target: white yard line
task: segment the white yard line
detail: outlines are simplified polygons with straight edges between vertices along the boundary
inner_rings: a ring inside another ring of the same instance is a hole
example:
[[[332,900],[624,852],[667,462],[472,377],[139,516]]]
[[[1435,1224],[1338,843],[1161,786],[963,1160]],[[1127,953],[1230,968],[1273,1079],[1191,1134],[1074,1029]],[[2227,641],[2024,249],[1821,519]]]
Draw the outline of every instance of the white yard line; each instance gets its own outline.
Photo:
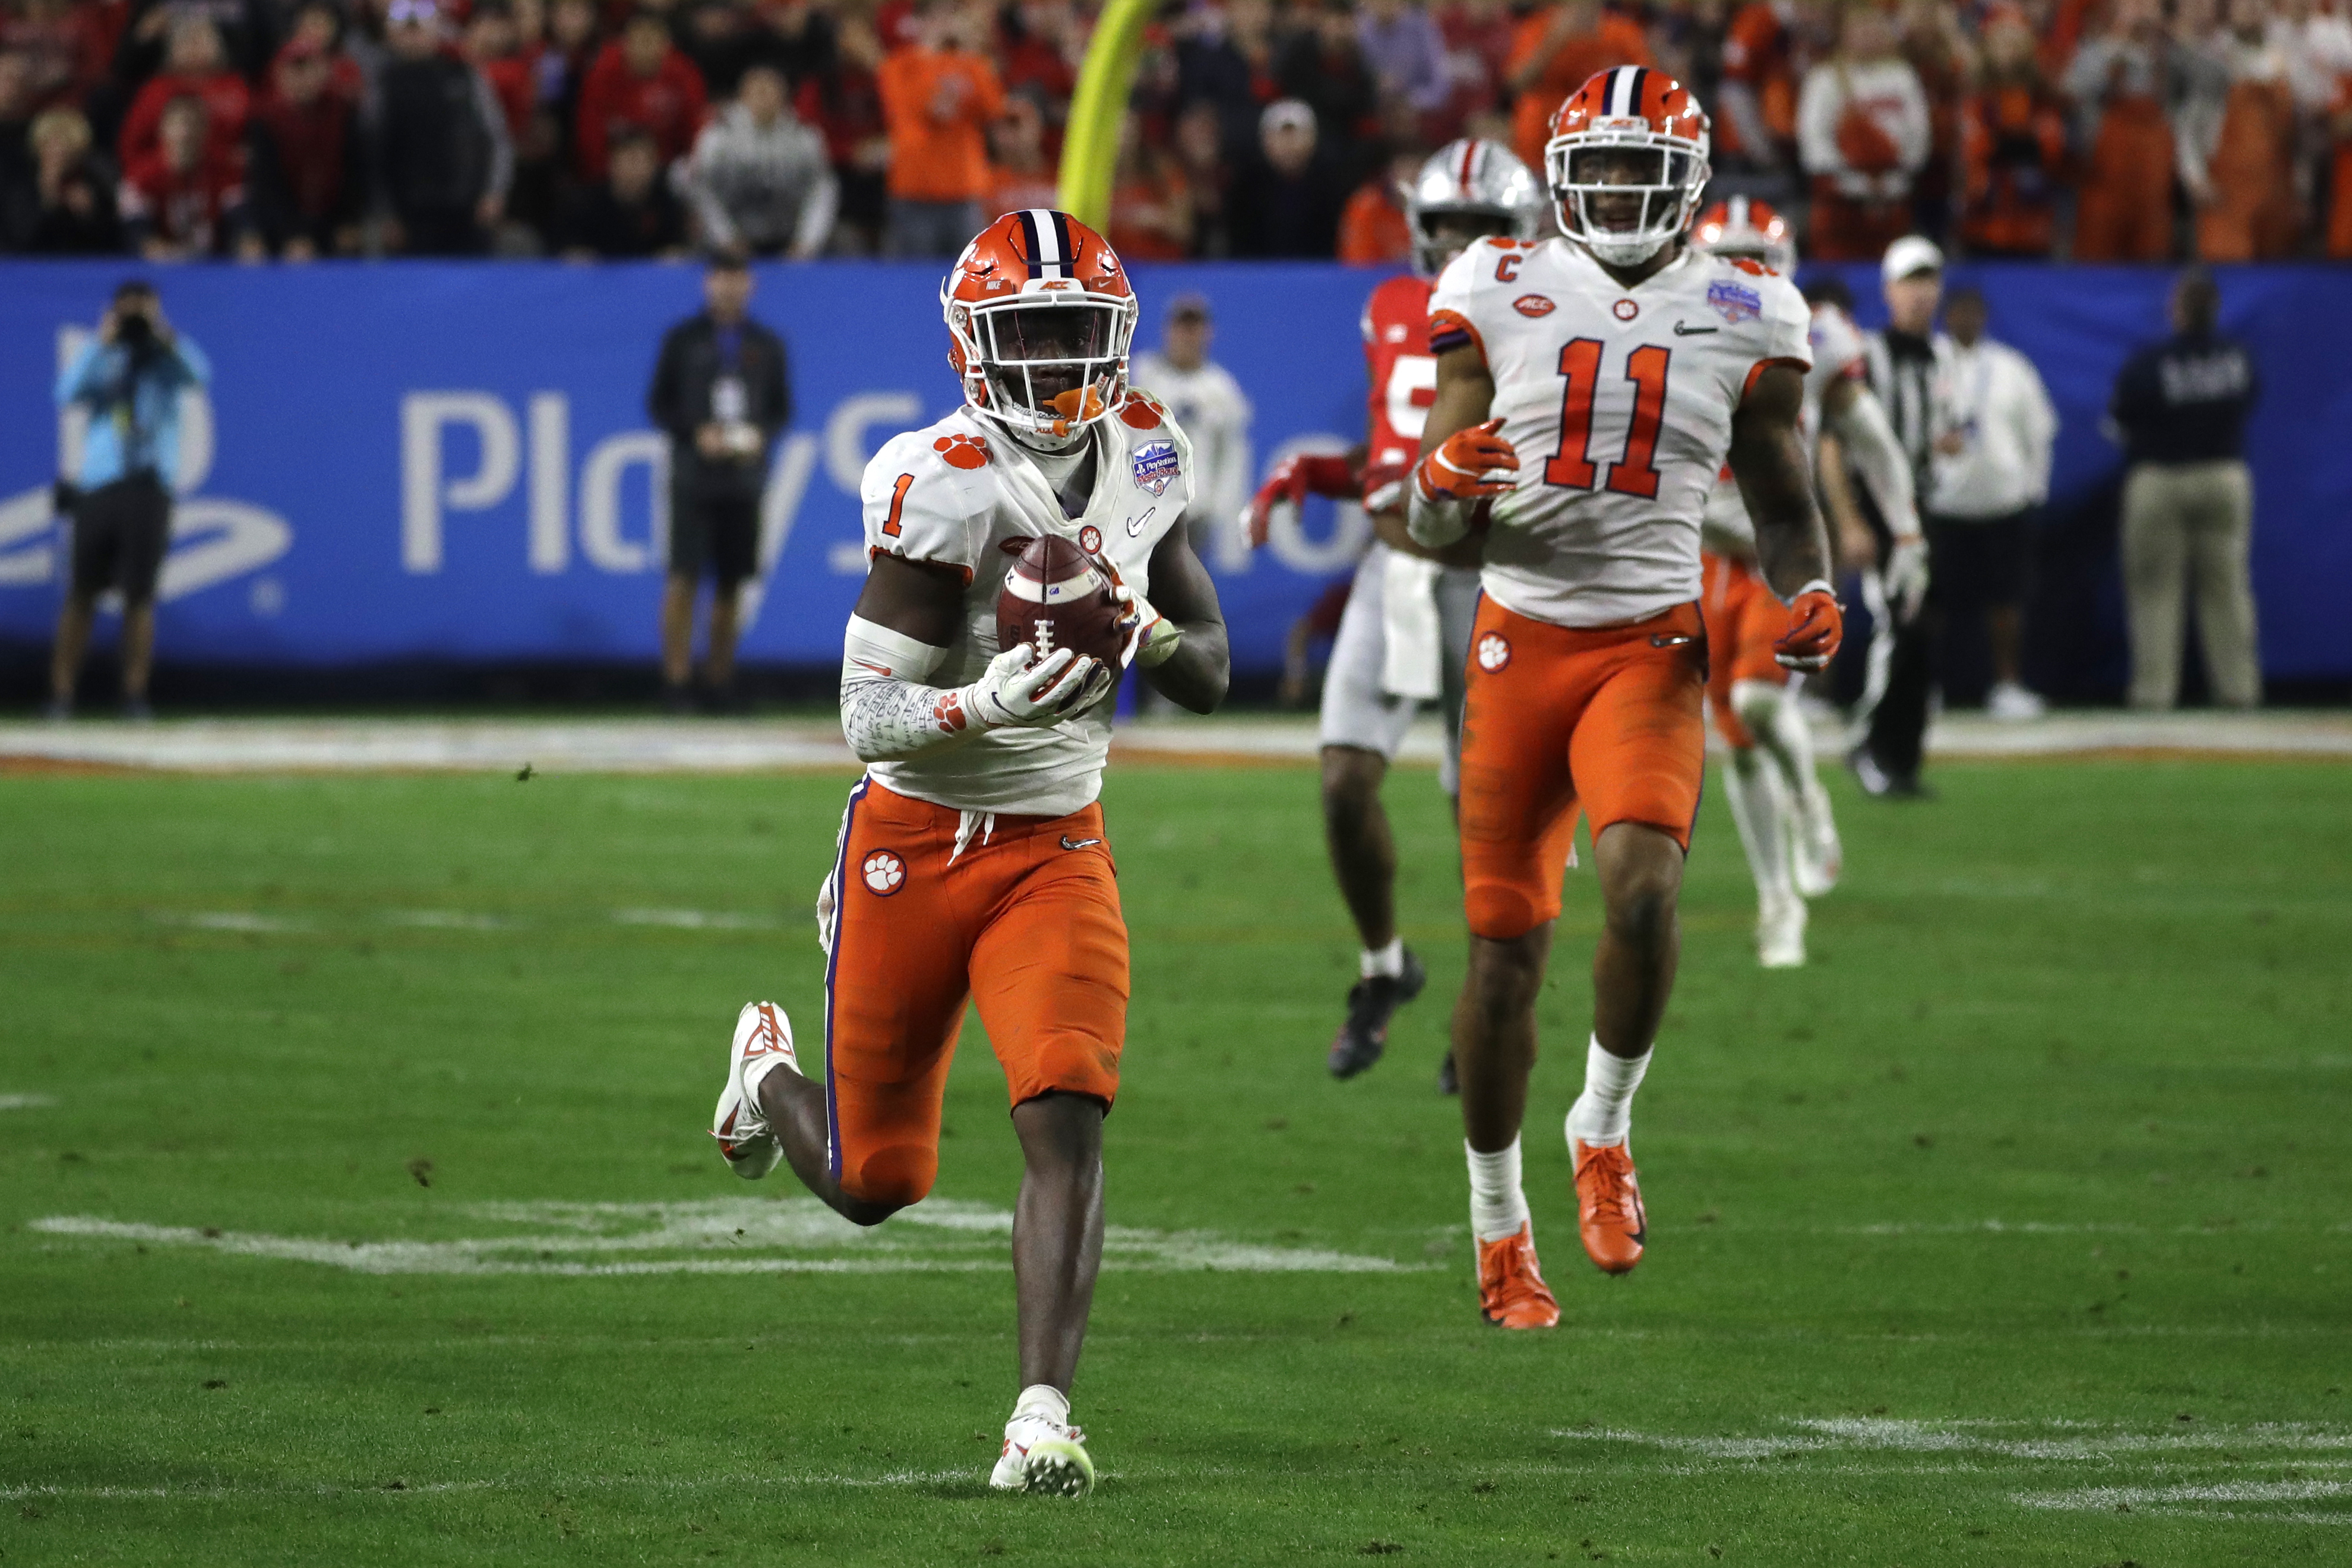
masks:
[[[556,773],[728,773],[817,770],[854,772],[859,765],[830,721],[539,721],[267,720],[169,721],[148,725],[0,723],[0,763],[69,764],[199,772],[367,772]],[[2239,714],[2200,711],[2158,716],[2106,711],[2060,714],[2032,723],[1998,723],[1973,714],[1939,719],[1927,736],[1930,755],[1941,757],[2045,757],[2116,752],[2198,755],[2337,757],[2352,761],[2352,715],[2306,710]],[[1124,754],[1165,760],[1309,761],[1319,749],[1314,720],[1286,716],[1148,720],[1120,726],[1115,743]],[[1401,760],[1433,764],[1441,753],[1441,734],[1435,718],[1425,716],[1409,733]],[[1817,745],[1832,759],[1844,747],[1843,728],[1816,721]]]
[[[40,1093],[0,1093],[0,1111],[41,1109],[54,1106],[57,1102],[53,1096]]]
[[[533,1231],[430,1241],[338,1239],[126,1222],[88,1215],[53,1215],[28,1223],[36,1233],[86,1240],[200,1248],[231,1256],[308,1263],[368,1274],[519,1275],[620,1277],[679,1274],[992,1272],[1007,1270],[1012,1214],[992,1206],[935,1199],[905,1211],[887,1226],[861,1231],[811,1198],[781,1200],[736,1199],[632,1205],[495,1204],[473,1205],[466,1212],[488,1223],[537,1226]],[[1395,1273],[1435,1267],[1325,1249],[1269,1247],[1232,1241],[1214,1233],[1111,1226],[1105,1233],[1104,1268],[1129,1271]]]

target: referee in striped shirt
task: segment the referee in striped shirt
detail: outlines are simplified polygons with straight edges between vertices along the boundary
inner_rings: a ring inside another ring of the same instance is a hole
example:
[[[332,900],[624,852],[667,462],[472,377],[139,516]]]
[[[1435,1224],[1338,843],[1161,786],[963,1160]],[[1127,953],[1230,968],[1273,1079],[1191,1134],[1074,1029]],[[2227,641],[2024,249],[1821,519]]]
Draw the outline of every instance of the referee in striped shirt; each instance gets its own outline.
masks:
[[[1924,237],[1910,235],[1890,245],[1882,261],[1882,281],[1890,322],[1885,331],[1864,334],[1870,382],[1913,468],[1916,493],[1923,498],[1931,493],[1929,469],[1937,437],[1953,426],[1949,373],[1952,345],[1933,331],[1943,285],[1943,257],[1938,247]],[[1889,601],[1877,573],[1864,574],[1865,601],[1873,617],[1865,690],[1856,717],[1865,733],[1848,762],[1867,794],[1894,798],[1918,798],[1927,794],[1919,778],[1932,680],[1938,600],[1932,572],[1925,598],[1909,615]],[[1883,562],[1892,546],[1882,520],[1871,514]]]

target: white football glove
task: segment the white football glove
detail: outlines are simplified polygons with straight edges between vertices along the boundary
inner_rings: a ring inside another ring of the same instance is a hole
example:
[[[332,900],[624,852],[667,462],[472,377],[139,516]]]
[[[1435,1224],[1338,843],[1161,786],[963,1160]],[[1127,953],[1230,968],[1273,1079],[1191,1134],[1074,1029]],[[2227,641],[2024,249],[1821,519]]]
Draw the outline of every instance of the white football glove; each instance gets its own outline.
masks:
[[[1882,588],[1887,599],[1895,608],[1897,620],[1906,624],[1917,616],[1929,584],[1929,565],[1927,545],[1923,538],[1915,535],[1894,542],[1881,576]]]
[[[1121,651],[1121,666],[1138,665],[1149,668],[1163,663],[1176,652],[1183,635],[1181,626],[1160,615],[1145,597],[1121,583],[1114,586],[1113,598],[1125,607],[1118,623],[1126,629],[1126,639]]]
[[[1091,706],[1109,689],[1113,675],[1101,662],[1067,647],[1057,649],[1040,661],[1033,646],[1024,643],[996,655],[981,679],[959,693],[970,720],[985,729],[1010,727],[1040,728],[1054,726]]]

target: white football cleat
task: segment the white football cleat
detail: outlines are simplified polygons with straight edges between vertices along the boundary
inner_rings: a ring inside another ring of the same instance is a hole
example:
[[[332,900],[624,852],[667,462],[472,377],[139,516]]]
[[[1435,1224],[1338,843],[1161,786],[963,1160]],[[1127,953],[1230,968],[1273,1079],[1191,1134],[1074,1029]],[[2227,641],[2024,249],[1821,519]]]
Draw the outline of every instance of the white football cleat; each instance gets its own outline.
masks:
[[[2017,682],[2001,682],[1993,687],[1988,697],[1987,709],[1991,718],[2004,722],[2028,721],[2042,718],[2047,713],[2047,704],[2042,697]]]
[[[727,1080],[716,1106],[711,1132],[729,1165],[739,1176],[751,1181],[769,1173],[783,1157],[781,1142],[770,1131],[752,1090],[760,1078],[779,1065],[798,1074],[789,1020],[783,1010],[771,1002],[756,1002],[741,1008],[730,1046]],[[747,1088],[747,1069],[758,1065]]]
[[[1809,914],[1802,900],[1791,898],[1783,903],[1759,907],[1757,926],[1757,945],[1760,967],[1777,969],[1801,967],[1806,963],[1805,930]]]
[[[1032,1415],[1018,1415],[1006,1424],[1003,1446],[989,1481],[992,1489],[1046,1496],[1083,1497],[1090,1491],[1095,1482],[1095,1468],[1083,1445],[1085,1436],[1079,1427]]]
[[[1822,897],[1835,888],[1842,873],[1843,851],[1827,792],[1816,780],[1798,796],[1794,830],[1790,834],[1792,881],[1800,893],[1807,899]]]

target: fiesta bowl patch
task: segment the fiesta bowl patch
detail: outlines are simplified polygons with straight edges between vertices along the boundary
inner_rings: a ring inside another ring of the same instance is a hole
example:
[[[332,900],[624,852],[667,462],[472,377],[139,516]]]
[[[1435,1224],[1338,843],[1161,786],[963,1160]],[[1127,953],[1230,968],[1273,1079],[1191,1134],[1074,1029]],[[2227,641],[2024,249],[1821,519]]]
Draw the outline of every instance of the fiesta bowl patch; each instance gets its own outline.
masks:
[[[1520,296],[1513,301],[1514,309],[1523,315],[1531,318],[1541,318],[1553,312],[1557,308],[1555,301],[1541,294],[1530,293]]]
[[[1171,441],[1151,442],[1137,449],[1131,458],[1135,483],[1156,497],[1163,494],[1179,473],[1179,458],[1175,446]]]
[[[1761,318],[1761,300],[1759,293],[1753,289],[1729,280],[1717,280],[1709,286],[1706,302],[1729,323],[1736,324],[1744,320]]]

